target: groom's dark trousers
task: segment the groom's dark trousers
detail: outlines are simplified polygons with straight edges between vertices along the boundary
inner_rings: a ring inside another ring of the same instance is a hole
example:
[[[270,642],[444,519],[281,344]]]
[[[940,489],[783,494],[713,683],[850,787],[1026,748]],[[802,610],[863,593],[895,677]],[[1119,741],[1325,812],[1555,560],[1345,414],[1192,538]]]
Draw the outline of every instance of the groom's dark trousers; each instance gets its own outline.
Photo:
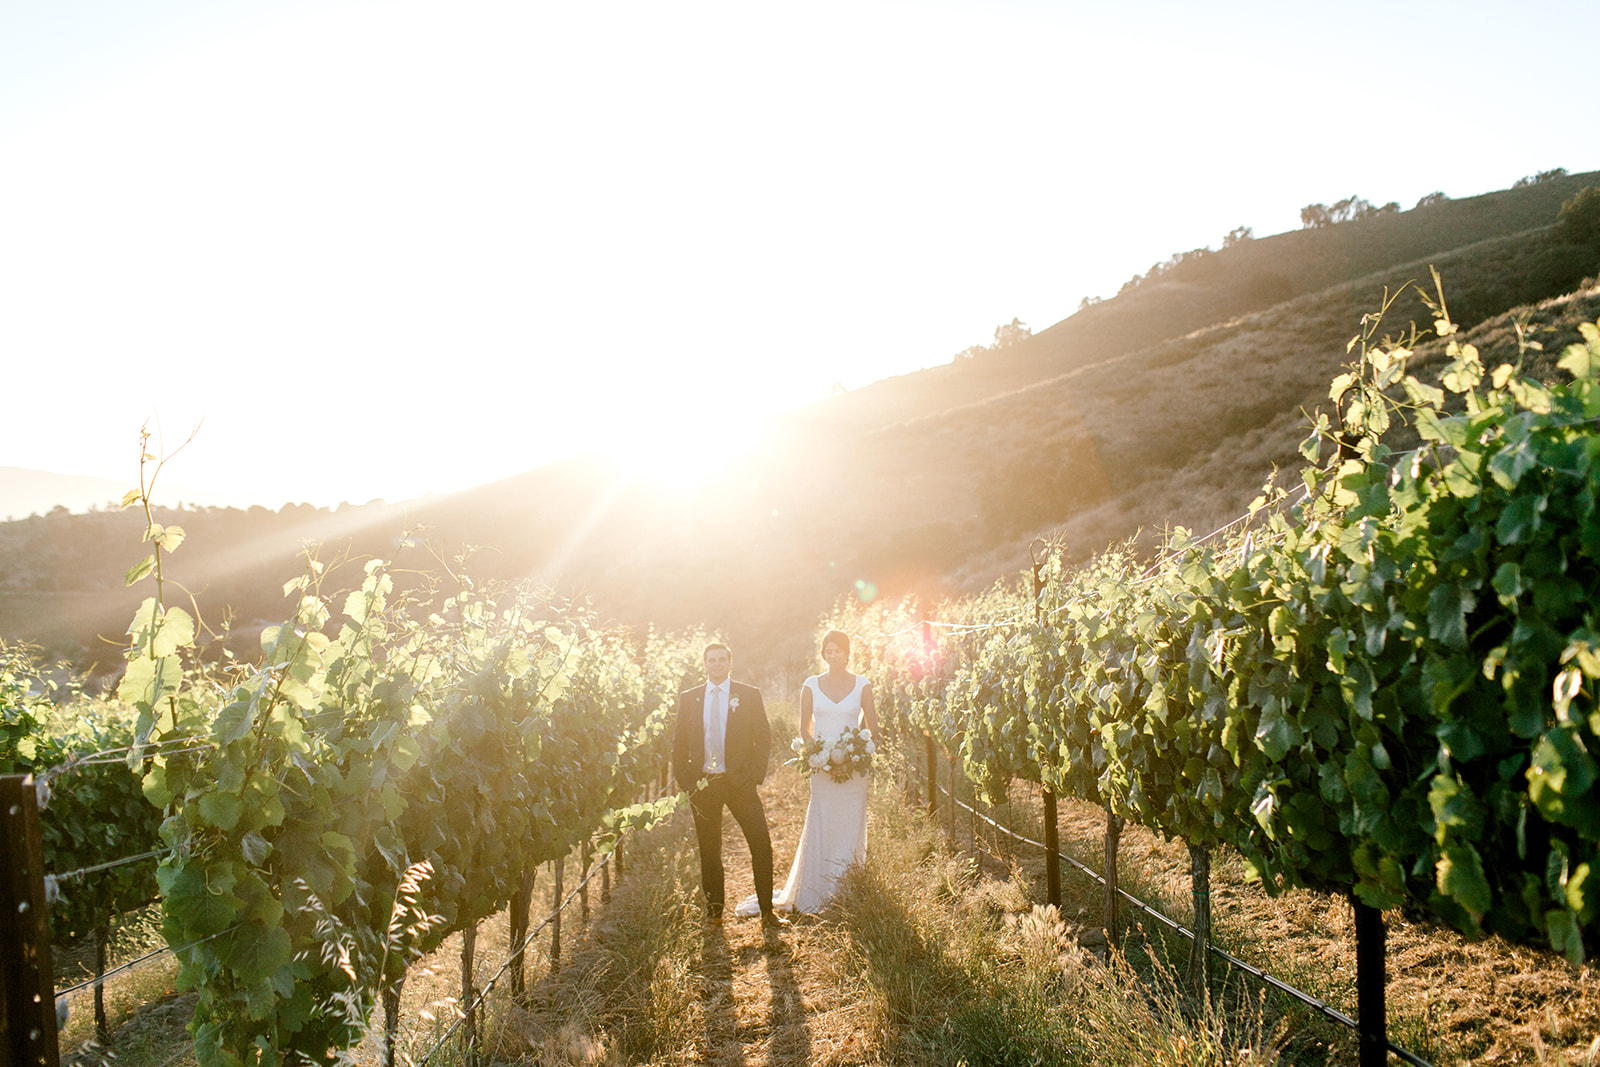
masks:
[[[722,853],[723,807],[727,808],[742,830],[750,851],[756,894],[763,911],[770,910],[773,893],[773,853],[763,807],[754,782],[732,783],[725,774],[709,777],[705,788],[691,792],[690,799],[701,862],[701,876],[708,907],[712,914],[721,913],[725,902],[725,881]]]
[[[673,742],[673,771],[680,788],[689,792],[701,863],[702,882],[709,912],[719,916],[725,906],[725,880],[722,859],[723,808],[731,813],[742,830],[750,851],[756,896],[763,913],[771,910],[773,887],[773,854],[764,809],[756,789],[767,773],[771,733],[759,688],[730,680],[730,703],[724,744],[727,774],[705,775],[704,705],[706,688],[703,684],[679,694]]]

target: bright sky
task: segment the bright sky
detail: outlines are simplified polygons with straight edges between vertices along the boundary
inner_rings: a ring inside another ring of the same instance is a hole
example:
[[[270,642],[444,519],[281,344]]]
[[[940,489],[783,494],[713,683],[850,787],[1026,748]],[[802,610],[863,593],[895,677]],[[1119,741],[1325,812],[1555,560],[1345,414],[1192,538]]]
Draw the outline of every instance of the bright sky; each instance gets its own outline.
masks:
[[[1544,169],[1600,170],[1591,63],[1600,7],[1592,2],[1262,3],[811,0],[799,3],[321,0],[0,0],[0,348],[5,361],[0,465],[134,479],[139,427],[148,420],[172,448],[203,417],[203,430],[165,476],[184,485],[323,504],[457,491],[597,447],[625,448],[684,469],[707,428],[724,452],[753,417],[944,361],[1016,316],[1038,332],[1174,252],[1210,245],[1241,224],[1263,236],[1298,227],[1301,206],[1356,195],[1409,208],[1427,192],[1475,196]]]

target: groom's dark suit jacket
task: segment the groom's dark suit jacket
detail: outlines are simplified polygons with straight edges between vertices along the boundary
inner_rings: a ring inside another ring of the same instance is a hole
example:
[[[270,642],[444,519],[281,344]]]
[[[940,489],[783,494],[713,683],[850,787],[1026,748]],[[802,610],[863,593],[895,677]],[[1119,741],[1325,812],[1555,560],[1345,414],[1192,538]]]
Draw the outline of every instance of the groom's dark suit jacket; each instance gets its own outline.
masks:
[[[734,785],[759,784],[768,772],[770,729],[759,688],[733,680],[729,689],[730,704],[724,743],[728,780]],[[673,773],[681,789],[692,791],[697,780],[704,776],[705,745],[704,722],[705,683],[679,693],[672,756]],[[739,702],[737,708],[731,705],[735,698]]]

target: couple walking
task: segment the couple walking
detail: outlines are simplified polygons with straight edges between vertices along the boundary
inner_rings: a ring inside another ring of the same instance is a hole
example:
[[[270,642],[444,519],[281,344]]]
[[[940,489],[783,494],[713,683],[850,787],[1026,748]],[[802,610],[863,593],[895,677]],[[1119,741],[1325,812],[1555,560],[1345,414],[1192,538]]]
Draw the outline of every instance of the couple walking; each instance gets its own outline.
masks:
[[[713,643],[704,650],[706,683],[679,694],[672,757],[675,779],[689,794],[700,855],[702,881],[709,918],[720,922],[725,907],[722,850],[723,809],[731,813],[743,832],[750,851],[756,894],[737,905],[736,915],[759,915],[768,929],[787,926],[779,911],[817,912],[832,898],[838,880],[848,867],[865,859],[866,805],[870,779],[860,773],[840,783],[824,772],[811,775],[811,793],[802,834],[783,890],[774,897],[773,854],[764,809],[756,788],[767,774],[771,732],[759,689],[731,679],[732,653],[725,644]],[[870,683],[849,671],[850,641],[846,634],[832,629],[823,638],[821,653],[828,670],[805,679],[800,692],[800,731],[804,740],[837,738],[848,728],[862,726],[875,731],[877,725]]]

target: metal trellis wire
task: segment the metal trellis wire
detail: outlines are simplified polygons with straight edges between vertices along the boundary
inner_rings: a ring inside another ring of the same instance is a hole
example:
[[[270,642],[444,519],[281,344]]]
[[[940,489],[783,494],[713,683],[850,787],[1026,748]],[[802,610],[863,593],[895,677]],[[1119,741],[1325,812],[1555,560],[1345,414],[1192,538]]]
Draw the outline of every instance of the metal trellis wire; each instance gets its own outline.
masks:
[[[116,975],[135,969],[167,954],[175,955],[238,929],[237,924],[216,933],[176,948],[165,946],[152,950],[144,955],[117,966],[97,977],[88,979],[63,990],[58,990],[55,995],[58,1000],[71,996],[105,982]]]

